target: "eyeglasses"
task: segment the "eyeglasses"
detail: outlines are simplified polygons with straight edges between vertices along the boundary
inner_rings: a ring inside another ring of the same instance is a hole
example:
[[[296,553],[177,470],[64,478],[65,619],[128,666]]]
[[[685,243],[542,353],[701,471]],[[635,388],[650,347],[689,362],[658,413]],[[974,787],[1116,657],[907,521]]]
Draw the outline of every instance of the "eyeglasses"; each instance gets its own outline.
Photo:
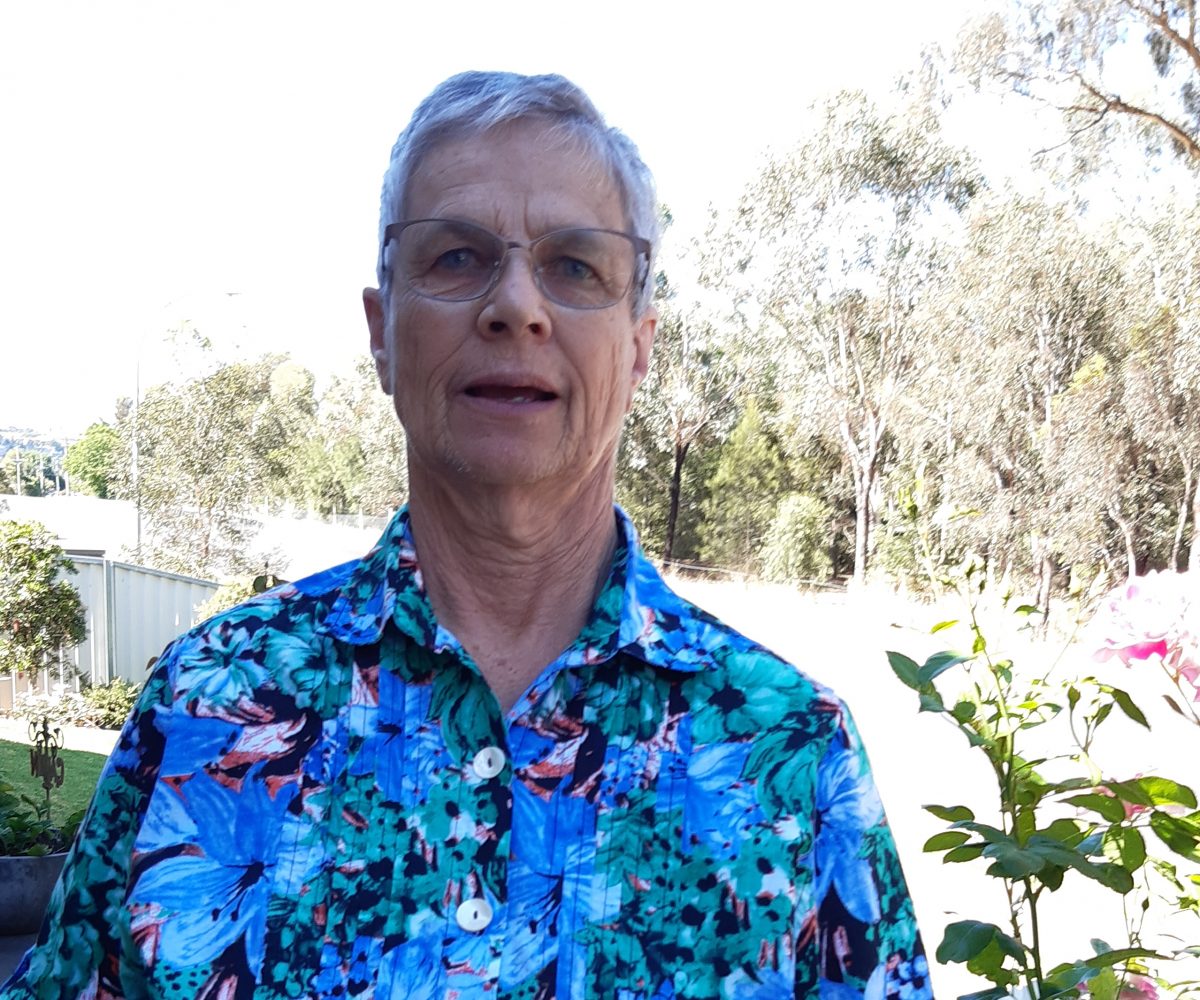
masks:
[[[637,281],[645,281],[651,248],[647,240],[618,231],[592,228],[571,228],[547,233],[528,243],[506,240],[485,228],[467,222],[445,219],[425,219],[389,224],[385,229],[381,253],[381,271],[387,264],[419,295],[440,301],[463,302],[486,296],[498,283],[506,256],[514,248],[529,251],[536,285],[547,298],[560,305],[579,309],[601,309],[619,302]],[[397,245],[389,260],[385,252],[392,241]]]

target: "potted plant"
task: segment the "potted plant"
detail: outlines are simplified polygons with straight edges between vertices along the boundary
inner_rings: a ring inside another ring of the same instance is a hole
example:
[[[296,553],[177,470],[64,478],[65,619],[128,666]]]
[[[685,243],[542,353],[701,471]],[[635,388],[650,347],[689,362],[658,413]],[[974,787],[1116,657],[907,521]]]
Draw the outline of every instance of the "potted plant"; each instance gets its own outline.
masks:
[[[21,793],[9,783],[0,778],[0,935],[27,934],[37,931],[76,830],[83,817],[83,810],[73,814],[60,826],[56,826],[47,815],[47,810],[30,797]]]

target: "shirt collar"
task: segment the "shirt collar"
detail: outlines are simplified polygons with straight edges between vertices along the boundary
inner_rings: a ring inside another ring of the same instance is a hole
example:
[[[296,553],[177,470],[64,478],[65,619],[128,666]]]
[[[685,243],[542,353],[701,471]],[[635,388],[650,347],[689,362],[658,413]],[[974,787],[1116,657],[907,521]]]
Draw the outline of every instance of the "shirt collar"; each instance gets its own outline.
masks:
[[[689,673],[713,665],[712,649],[727,642],[727,634],[712,618],[672,592],[640,548],[635,527],[620,507],[614,507],[619,533],[609,575],[581,632],[557,663],[562,666],[602,662],[624,651],[652,665]],[[439,627],[425,592],[406,507],[397,512],[374,548],[355,568],[346,583],[338,590],[319,631],[356,646],[379,642],[389,618],[402,633],[429,649],[444,649],[449,645],[447,632]]]

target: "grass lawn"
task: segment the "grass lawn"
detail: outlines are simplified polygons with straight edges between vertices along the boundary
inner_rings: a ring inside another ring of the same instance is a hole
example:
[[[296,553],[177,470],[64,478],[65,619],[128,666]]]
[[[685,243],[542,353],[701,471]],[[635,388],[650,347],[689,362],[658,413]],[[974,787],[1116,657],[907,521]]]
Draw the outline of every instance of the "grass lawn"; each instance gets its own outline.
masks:
[[[91,798],[105,760],[105,755],[82,751],[60,750],[59,755],[64,759],[64,782],[62,786],[51,790],[51,817],[55,823],[60,823],[73,812],[86,808]],[[20,792],[40,802],[44,794],[40,781],[30,775],[29,758],[29,747],[24,744],[0,740],[0,776]]]

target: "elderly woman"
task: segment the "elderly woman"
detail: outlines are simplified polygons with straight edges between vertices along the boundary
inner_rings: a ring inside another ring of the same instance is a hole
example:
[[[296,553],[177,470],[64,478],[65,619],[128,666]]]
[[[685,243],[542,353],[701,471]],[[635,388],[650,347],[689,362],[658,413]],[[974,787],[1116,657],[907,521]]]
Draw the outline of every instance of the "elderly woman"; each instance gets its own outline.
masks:
[[[613,502],[614,464],[623,420],[648,366],[657,317],[650,300],[657,229],[653,183],[630,140],[606,124],[584,94],[562,77],[468,72],[439,85],[396,141],[383,189],[378,287],[363,292],[373,358],[408,438],[411,496],[367,558],[261,596],[191,630],[165,651],[106,769],[37,943],[0,996],[11,997],[681,998],[884,997],[889,966],[922,954],[912,909],[859,739],[842,703],[788,664],[669,591],[639,549],[633,527]]]

